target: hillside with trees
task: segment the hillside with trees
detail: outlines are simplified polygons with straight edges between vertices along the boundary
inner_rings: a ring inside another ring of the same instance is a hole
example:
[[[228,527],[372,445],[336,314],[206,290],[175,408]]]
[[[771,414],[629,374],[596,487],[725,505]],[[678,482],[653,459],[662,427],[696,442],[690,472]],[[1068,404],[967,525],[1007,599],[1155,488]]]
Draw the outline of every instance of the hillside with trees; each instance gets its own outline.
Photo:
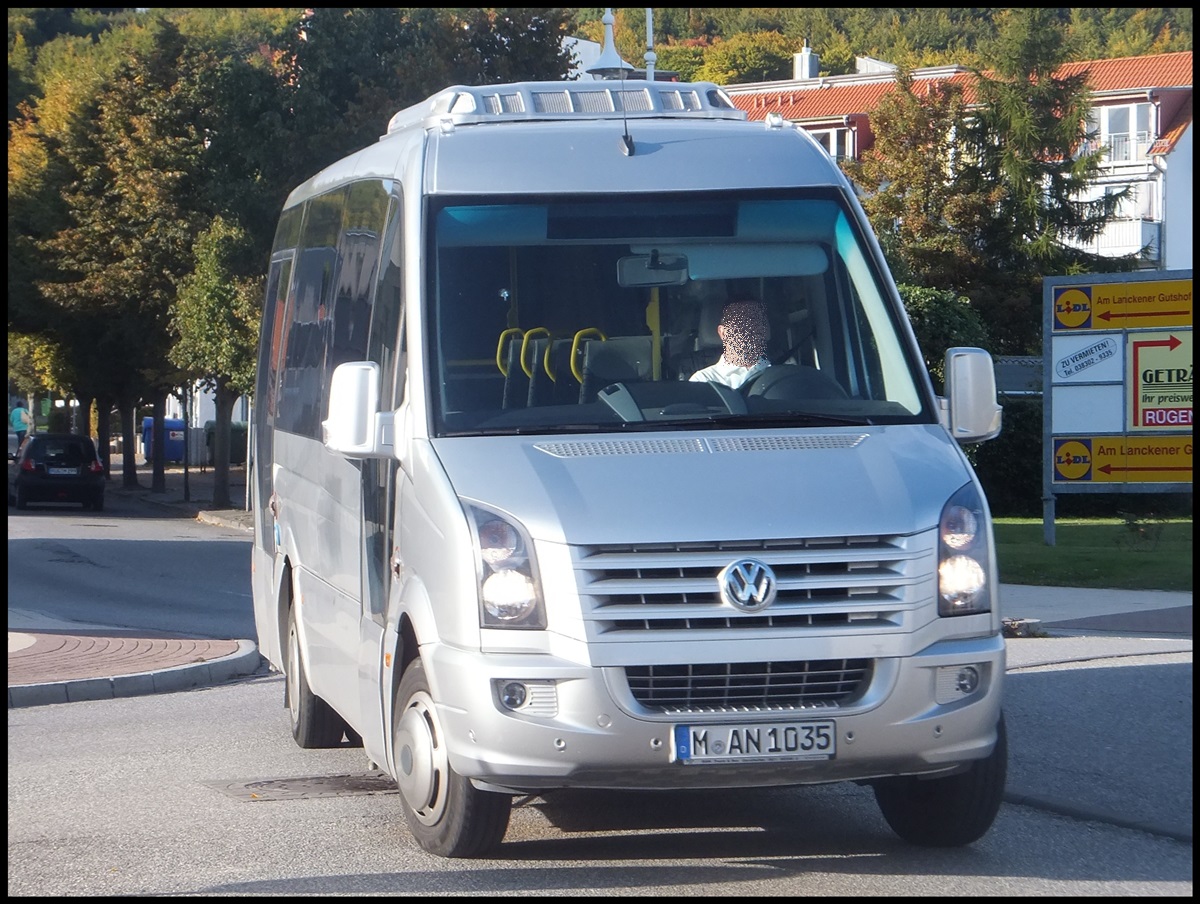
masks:
[[[792,56],[805,42],[819,54],[824,76],[854,73],[856,56],[871,57],[909,68],[953,64],[976,67],[982,64],[986,47],[997,39],[1006,8],[666,8],[653,10],[656,68],[678,72],[684,80],[702,78],[728,84],[792,77]],[[1162,53],[1192,49],[1192,10],[1185,8],[1050,8],[1043,11],[1065,37],[1065,58],[1075,61]],[[614,8],[614,35],[623,58],[641,67],[646,47],[646,9]],[[573,23],[579,35],[600,42],[604,9],[575,9]]]

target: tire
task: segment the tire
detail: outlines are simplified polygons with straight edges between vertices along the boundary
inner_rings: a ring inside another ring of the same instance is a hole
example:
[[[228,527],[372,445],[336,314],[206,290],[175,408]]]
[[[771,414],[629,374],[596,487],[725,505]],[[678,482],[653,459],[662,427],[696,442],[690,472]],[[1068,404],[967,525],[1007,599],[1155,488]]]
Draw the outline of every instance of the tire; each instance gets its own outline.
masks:
[[[15,491],[15,505],[17,509],[22,510],[27,509],[28,503],[27,492],[22,487],[18,486]]]
[[[100,512],[104,510],[105,503],[103,492],[99,492],[93,497],[91,506],[94,511]]]
[[[340,715],[324,700],[312,693],[306,679],[296,621],[295,607],[289,610],[285,681],[285,698],[294,739],[302,749],[320,749],[340,746],[347,727]]]
[[[986,758],[974,761],[966,772],[943,778],[923,780],[913,777],[886,779],[874,784],[875,797],[887,823],[900,838],[912,844],[928,847],[957,847],[975,842],[989,830],[1001,805],[1006,781],[1007,751],[1005,722],[1002,715],[997,727],[997,741],[992,753]]]
[[[407,824],[416,841],[427,852],[447,858],[470,858],[482,855],[500,845],[508,826],[512,805],[511,795],[475,789],[469,780],[455,773],[449,762],[447,746],[421,661],[417,658],[405,670],[399,686],[393,726],[393,737],[397,784],[401,793]]]

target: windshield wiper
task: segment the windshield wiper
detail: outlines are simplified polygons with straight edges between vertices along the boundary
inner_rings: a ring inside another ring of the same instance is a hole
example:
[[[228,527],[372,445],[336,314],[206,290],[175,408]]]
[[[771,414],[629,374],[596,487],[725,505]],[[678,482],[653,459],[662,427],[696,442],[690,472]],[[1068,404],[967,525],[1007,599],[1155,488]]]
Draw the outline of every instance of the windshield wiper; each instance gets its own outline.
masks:
[[[440,435],[446,437],[495,436],[538,435],[572,433],[596,433],[613,429],[614,424],[577,423],[575,424],[530,425],[495,427],[485,427],[448,431]]]
[[[714,426],[725,428],[742,428],[792,426],[864,426],[873,424],[872,419],[864,417],[849,417],[810,412],[787,411],[789,412],[753,413],[731,415],[710,419]]]

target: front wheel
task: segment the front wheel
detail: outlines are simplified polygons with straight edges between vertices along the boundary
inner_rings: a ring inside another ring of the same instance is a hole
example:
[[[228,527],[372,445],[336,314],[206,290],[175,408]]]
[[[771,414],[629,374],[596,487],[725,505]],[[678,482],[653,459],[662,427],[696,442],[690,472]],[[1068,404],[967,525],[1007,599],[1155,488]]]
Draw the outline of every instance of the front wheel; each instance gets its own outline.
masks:
[[[393,737],[397,780],[409,829],[420,846],[430,853],[449,858],[468,858],[480,856],[499,845],[507,829],[512,805],[511,795],[477,790],[469,780],[457,774],[450,765],[446,738],[441,726],[420,659],[416,659],[405,670],[399,686],[393,726]]]
[[[339,747],[347,727],[343,719],[325,700],[313,694],[306,679],[296,618],[296,613],[294,605],[289,611],[285,680],[285,696],[294,739],[302,749]]]
[[[1007,754],[1005,721],[1002,715],[997,727],[997,742],[989,757],[974,761],[966,771],[949,777],[923,780],[916,777],[891,778],[875,782],[874,789],[876,800],[887,823],[900,838],[914,844],[930,847],[956,847],[972,843],[982,837],[992,825],[1001,804],[1006,782]]]

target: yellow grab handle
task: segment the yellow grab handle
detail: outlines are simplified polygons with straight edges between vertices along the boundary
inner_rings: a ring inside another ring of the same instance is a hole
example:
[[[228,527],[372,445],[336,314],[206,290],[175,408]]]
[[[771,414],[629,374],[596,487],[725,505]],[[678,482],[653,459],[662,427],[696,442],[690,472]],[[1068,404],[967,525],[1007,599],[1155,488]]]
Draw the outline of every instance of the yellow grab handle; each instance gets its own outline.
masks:
[[[652,370],[653,380],[661,380],[662,353],[659,288],[654,286],[651,290],[651,299],[646,310],[646,322],[651,332],[653,341],[652,348]]]
[[[508,377],[508,371],[505,363],[503,359],[503,355],[506,339],[511,336],[524,336],[524,331],[518,328],[510,328],[503,330],[499,337],[496,355],[496,360],[497,366],[503,376]]]
[[[583,375],[579,360],[582,340],[592,336],[597,337],[603,341],[607,339],[605,334],[597,328],[584,328],[575,333],[572,345],[570,357],[572,374],[581,385],[583,381]]]
[[[527,361],[527,349],[529,345],[531,337],[543,335],[550,338],[550,331],[544,327],[536,327],[527,331],[524,335],[522,342],[520,359],[522,368],[526,375],[532,378],[533,372],[532,361]]]

